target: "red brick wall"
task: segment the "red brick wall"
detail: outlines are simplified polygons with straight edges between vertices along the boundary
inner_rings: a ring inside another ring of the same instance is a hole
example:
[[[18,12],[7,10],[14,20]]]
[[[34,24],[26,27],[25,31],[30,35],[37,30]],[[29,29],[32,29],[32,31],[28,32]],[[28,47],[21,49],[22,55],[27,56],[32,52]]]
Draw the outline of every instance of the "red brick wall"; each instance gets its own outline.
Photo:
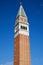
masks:
[[[18,35],[15,39],[14,46],[14,65],[30,65],[30,48],[29,37],[25,35],[20,35],[22,34]]]

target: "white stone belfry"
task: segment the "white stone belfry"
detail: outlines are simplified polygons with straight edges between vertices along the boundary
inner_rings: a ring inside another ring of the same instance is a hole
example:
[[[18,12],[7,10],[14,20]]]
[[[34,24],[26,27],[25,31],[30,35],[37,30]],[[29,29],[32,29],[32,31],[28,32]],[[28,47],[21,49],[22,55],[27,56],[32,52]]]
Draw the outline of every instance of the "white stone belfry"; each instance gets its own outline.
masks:
[[[22,5],[21,4],[16,18],[15,31],[15,37],[19,34],[25,35],[29,36],[29,25],[27,16]]]

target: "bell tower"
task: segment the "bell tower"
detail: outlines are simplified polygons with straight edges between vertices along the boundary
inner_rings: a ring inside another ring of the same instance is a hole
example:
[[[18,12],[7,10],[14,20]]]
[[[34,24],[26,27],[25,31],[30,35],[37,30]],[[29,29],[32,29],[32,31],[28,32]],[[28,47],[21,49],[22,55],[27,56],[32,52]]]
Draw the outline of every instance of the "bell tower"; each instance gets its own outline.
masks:
[[[16,21],[14,33],[15,33],[14,40],[14,65],[30,65],[30,48],[29,35],[29,25],[27,16],[21,3],[20,6],[16,19]]]

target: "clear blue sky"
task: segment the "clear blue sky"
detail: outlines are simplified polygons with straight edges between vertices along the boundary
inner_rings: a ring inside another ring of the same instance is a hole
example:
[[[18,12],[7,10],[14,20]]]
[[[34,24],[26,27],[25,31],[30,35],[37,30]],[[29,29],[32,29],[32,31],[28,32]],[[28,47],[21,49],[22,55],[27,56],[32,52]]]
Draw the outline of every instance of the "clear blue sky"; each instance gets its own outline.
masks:
[[[0,65],[3,64],[1,65],[12,65],[11,62],[12,62],[14,58],[14,26],[16,18],[17,13],[20,5],[20,0],[0,0]],[[43,65],[43,0],[22,0],[22,4],[27,15],[29,20],[30,28],[30,46],[31,60],[31,64],[34,65]],[[9,64],[9,61],[10,63],[11,64]],[[6,64],[7,62],[8,64],[7,64]]]

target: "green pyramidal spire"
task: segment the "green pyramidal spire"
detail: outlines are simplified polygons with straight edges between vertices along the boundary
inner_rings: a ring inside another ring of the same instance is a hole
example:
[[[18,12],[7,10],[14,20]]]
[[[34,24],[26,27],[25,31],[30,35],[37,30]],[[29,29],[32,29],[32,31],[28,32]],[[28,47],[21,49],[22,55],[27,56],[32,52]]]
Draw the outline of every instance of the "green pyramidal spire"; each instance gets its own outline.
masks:
[[[20,7],[18,12],[17,17],[20,16],[27,17],[22,5],[22,3],[20,3]]]

